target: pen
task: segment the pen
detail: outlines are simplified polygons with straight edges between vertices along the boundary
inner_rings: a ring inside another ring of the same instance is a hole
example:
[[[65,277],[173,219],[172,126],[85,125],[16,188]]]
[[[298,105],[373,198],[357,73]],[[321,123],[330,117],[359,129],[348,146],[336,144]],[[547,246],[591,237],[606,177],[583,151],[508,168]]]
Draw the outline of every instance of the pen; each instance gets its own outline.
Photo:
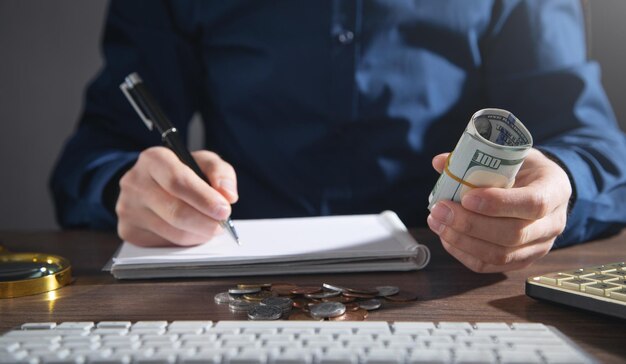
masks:
[[[183,163],[189,167],[201,178],[208,184],[210,184],[207,178],[202,172],[190,153],[182,141],[176,128],[174,128],[146,87],[137,73],[132,73],[125,78],[120,88],[143,122],[144,122],[150,131],[155,125],[162,138],[163,143],[173,151]],[[240,242],[232,221],[229,216],[226,220],[220,222],[223,228],[227,230],[239,246]]]

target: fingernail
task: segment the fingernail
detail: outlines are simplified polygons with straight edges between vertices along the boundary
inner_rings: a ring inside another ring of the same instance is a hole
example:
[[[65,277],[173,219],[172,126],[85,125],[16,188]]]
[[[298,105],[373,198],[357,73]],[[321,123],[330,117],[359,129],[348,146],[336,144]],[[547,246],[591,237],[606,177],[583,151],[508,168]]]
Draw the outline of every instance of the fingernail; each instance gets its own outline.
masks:
[[[230,207],[227,205],[218,205],[215,209],[214,215],[212,217],[219,221],[221,221],[227,219],[230,213]]]
[[[451,209],[444,204],[442,203],[438,203],[433,206],[431,213],[431,214],[435,219],[445,224],[449,224],[452,222],[453,218],[453,213]]]
[[[442,233],[445,226],[436,219],[431,215],[430,214],[427,218],[427,222],[432,231],[433,231],[437,234],[441,234]]]
[[[474,211],[479,212],[483,209],[484,200],[481,198],[477,196],[471,195],[467,195],[463,197],[462,202],[462,206],[466,208],[467,209]]]
[[[225,190],[230,194],[237,197],[237,193],[235,184],[233,180],[229,179],[221,179],[218,183],[220,188],[224,189]]]

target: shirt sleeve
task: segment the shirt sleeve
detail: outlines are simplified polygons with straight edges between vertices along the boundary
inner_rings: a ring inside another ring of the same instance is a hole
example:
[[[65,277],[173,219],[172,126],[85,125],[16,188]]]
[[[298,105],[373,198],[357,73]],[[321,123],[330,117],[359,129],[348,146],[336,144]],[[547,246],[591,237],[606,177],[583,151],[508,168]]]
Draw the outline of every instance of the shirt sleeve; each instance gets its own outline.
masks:
[[[62,227],[84,227],[100,229],[113,229],[116,223],[116,216],[102,199],[107,186],[116,185],[122,172],[133,164],[142,149],[161,144],[157,133],[149,132],[120,91],[119,86],[129,73],[138,72],[181,134],[186,138],[187,126],[197,106],[196,94],[197,84],[193,74],[198,75],[195,51],[186,37],[176,28],[172,14],[166,2],[160,1],[121,1],[113,0],[110,5],[103,37],[104,67],[87,89],[83,112],[76,130],[67,143],[53,171],[50,184],[56,208],[57,220]]]
[[[488,34],[482,44],[486,97],[493,106],[507,109],[519,117],[532,134],[537,148],[558,159],[568,173],[574,192],[571,209],[564,233],[555,242],[556,247],[580,243],[621,229],[626,222],[626,138],[617,125],[615,117],[601,84],[600,68],[596,63],[587,59],[584,14],[579,1],[567,0],[533,1],[511,1],[497,1]]]

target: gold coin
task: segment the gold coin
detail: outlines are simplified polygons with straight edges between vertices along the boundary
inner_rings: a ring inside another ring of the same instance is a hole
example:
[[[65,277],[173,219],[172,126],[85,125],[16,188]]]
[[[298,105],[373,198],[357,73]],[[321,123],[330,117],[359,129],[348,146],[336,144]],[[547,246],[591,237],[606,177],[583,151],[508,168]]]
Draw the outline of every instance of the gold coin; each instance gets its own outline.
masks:
[[[289,317],[289,320],[311,321],[322,321],[322,319],[317,319],[313,318],[310,314],[300,311],[296,311],[296,312],[291,313]]]
[[[277,295],[275,292],[262,290],[256,293],[249,294],[245,294],[244,293],[243,298],[248,301],[259,302],[265,299],[265,298],[274,297]]]

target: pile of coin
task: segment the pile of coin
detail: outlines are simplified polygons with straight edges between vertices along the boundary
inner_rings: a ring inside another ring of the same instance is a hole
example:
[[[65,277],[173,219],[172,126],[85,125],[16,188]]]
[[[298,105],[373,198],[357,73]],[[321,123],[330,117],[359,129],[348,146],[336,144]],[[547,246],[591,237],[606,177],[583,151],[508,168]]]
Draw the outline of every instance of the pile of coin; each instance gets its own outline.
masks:
[[[232,313],[246,313],[249,320],[276,320],[280,319],[299,320],[361,321],[367,318],[369,311],[380,309],[383,305],[383,301],[398,302],[407,302],[415,300],[417,296],[401,292],[397,286],[381,286],[370,288],[361,288],[347,287],[325,283],[320,286],[300,286],[287,283],[245,284],[241,283],[225,292],[218,293],[214,298],[216,304],[227,305]]]

